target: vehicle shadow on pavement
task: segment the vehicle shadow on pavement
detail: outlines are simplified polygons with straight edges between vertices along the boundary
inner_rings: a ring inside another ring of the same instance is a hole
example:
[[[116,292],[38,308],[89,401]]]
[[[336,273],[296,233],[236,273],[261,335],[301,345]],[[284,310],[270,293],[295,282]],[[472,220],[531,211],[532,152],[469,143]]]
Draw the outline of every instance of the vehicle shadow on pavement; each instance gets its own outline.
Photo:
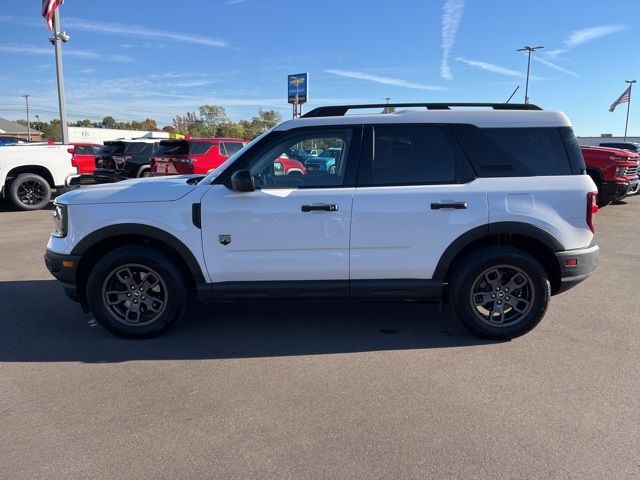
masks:
[[[183,322],[161,337],[143,340],[128,340],[115,337],[94,322],[89,314],[83,314],[80,306],[66,298],[59,283],[54,280],[0,282],[0,362],[14,362],[71,361],[93,363],[139,360],[222,359],[363,352],[372,351],[456,347],[497,343],[471,336],[445,306],[441,312],[438,305],[394,302],[270,302],[197,305]]]

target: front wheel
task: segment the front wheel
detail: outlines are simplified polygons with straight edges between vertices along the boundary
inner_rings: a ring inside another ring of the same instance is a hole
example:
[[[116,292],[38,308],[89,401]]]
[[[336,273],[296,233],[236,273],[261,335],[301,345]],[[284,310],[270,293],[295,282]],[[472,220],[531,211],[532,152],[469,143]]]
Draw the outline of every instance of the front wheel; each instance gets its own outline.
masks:
[[[108,330],[117,335],[126,337],[141,338],[159,335],[173,326],[185,315],[189,301],[189,293],[184,275],[171,257],[153,248],[134,245],[122,247],[107,254],[99,260],[92,270],[87,283],[87,300],[89,308],[97,321]]]
[[[459,320],[471,331],[481,337],[496,339],[510,339],[523,335],[533,329],[542,319],[548,307],[551,295],[550,284],[547,273],[535,259],[523,251],[510,247],[490,247],[477,250],[459,263],[450,281],[450,301]]]
[[[29,173],[25,173],[17,176],[10,185],[9,190],[9,196],[10,200],[15,207],[21,210],[38,210],[46,207],[51,199],[51,188],[46,180],[42,177],[38,175]]]

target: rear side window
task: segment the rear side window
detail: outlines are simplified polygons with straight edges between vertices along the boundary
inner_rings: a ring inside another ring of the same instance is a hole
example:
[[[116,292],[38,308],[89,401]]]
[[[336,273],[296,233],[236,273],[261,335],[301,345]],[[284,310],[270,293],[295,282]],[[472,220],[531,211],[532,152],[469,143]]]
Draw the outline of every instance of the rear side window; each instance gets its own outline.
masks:
[[[475,166],[480,177],[510,177],[573,175],[572,168],[564,142],[559,128],[552,127],[518,128],[480,128],[469,125],[452,125],[453,130],[460,141],[467,155]]]
[[[190,144],[189,151],[190,154],[198,155],[207,153],[213,144],[209,142],[195,142]]]
[[[440,126],[375,126],[374,131],[374,145],[371,173],[363,172],[360,185],[384,186],[456,183],[470,180],[474,175],[470,165],[448,129]]]
[[[220,145],[220,155],[231,156],[233,155],[243,148],[243,144],[239,142],[221,142]]]
[[[132,154],[139,154],[144,153],[148,151],[150,152],[151,150],[152,144],[144,143],[133,143],[133,142],[128,144],[125,150],[125,153]]]
[[[156,150],[156,155],[169,155],[188,154],[188,145],[186,141],[176,141],[174,142],[160,142],[158,147]]]

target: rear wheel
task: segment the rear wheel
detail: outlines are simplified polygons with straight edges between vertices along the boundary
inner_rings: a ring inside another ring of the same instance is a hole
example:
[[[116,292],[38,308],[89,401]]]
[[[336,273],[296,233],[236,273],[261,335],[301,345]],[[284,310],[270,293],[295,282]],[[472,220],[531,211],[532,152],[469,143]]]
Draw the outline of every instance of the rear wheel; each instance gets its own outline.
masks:
[[[12,204],[17,208],[23,210],[38,210],[47,206],[51,198],[51,188],[46,180],[42,177],[38,175],[29,173],[25,173],[17,176],[12,182],[9,187],[9,198]]]
[[[461,322],[474,333],[482,337],[498,339],[508,339],[520,336],[530,331],[540,322],[546,312],[550,299],[550,283],[545,271],[535,259],[523,251],[510,247],[487,247],[473,253],[460,262],[451,279],[450,286],[450,298],[454,311]]]
[[[109,253],[99,260],[91,272],[87,284],[87,299],[89,308],[97,321],[108,330],[120,336],[141,338],[159,335],[173,326],[185,315],[189,300],[189,293],[185,276],[172,258],[153,248],[134,245],[120,248]]]

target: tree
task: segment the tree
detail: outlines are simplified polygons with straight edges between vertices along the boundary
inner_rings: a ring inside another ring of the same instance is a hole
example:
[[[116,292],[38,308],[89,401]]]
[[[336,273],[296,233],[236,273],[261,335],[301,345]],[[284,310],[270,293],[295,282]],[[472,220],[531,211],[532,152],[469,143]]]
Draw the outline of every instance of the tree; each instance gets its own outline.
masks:
[[[87,119],[83,119],[85,120],[80,120],[76,122],[75,126],[80,127],[93,127],[94,125],[94,124],[91,120]]]
[[[143,126],[143,130],[153,131],[157,131],[158,129],[157,123],[155,120],[147,118],[142,122]]]
[[[177,132],[175,127],[170,125],[167,125],[162,128],[162,131],[166,132],[170,134],[174,134]]]
[[[173,120],[173,124],[177,132],[187,135],[197,136],[201,136],[202,130],[202,120],[198,118],[195,112],[187,112],[184,116],[176,115]]]
[[[116,129],[117,127],[117,123],[115,119],[111,116],[105,116],[102,121],[102,126],[103,124],[105,128]]]
[[[204,134],[208,136],[214,137],[218,136],[218,129],[221,125],[231,123],[224,107],[213,105],[204,105],[198,108],[203,125]]]

